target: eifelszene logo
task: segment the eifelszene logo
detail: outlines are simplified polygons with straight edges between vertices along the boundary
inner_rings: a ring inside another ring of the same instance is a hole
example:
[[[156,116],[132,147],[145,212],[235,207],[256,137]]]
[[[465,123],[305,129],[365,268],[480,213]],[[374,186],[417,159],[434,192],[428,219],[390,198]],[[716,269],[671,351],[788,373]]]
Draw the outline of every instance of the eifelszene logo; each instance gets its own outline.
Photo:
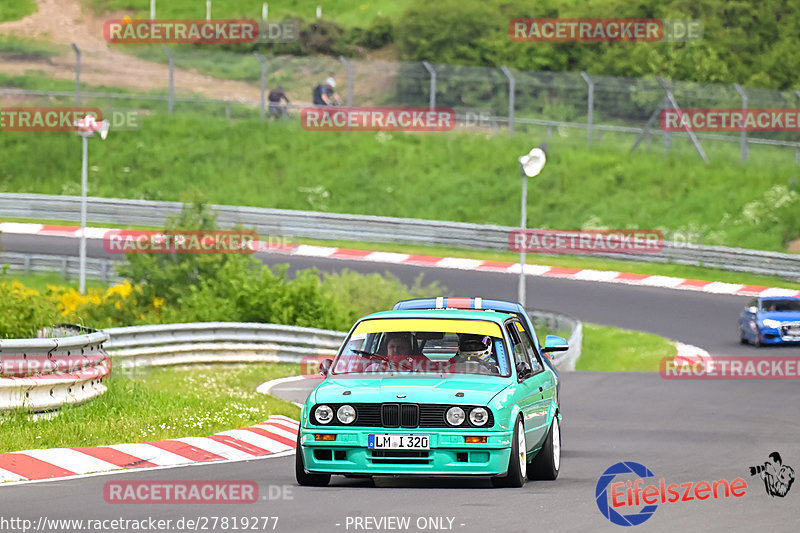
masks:
[[[747,484],[743,478],[737,478],[731,481],[723,479],[712,482],[707,481],[676,483],[667,483],[663,477],[658,480],[658,484],[644,486],[644,478],[655,478],[654,473],[642,464],[630,461],[616,463],[605,470],[598,480],[596,487],[595,496],[598,507],[603,515],[614,524],[625,526],[638,525],[648,520],[655,512],[659,503],[671,503],[724,498],[741,498],[746,494]],[[628,477],[626,481],[611,482],[619,476]],[[627,514],[622,513],[637,506],[643,506]]]
[[[773,497],[784,497],[788,492],[795,479],[795,473],[793,468],[787,465],[783,465],[780,453],[776,451],[769,454],[769,460],[760,465],[750,467],[750,476],[759,475],[764,482],[767,494]]]

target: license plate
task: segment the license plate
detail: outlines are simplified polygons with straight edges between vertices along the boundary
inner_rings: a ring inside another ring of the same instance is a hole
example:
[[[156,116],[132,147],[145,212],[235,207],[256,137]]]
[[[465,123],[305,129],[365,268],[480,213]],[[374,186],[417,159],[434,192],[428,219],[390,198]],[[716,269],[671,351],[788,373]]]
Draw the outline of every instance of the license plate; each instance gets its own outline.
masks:
[[[430,439],[429,435],[407,435],[385,434],[368,434],[368,449],[389,449],[412,450],[430,450]]]

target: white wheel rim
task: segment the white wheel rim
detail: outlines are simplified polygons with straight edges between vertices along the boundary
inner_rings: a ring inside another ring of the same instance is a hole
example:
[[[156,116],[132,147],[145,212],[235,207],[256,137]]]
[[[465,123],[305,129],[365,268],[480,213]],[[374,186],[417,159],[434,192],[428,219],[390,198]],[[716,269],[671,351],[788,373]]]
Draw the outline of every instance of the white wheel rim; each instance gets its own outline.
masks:
[[[561,451],[560,446],[560,430],[558,420],[557,418],[554,418],[553,428],[552,435],[553,463],[556,471],[558,471],[560,467],[560,455]]]
[[[518,449],[519,455],[520,471],[524,474],[526,471],[527,466],[526,455],[526,441],[524,427],[521,421],[518,424]]]

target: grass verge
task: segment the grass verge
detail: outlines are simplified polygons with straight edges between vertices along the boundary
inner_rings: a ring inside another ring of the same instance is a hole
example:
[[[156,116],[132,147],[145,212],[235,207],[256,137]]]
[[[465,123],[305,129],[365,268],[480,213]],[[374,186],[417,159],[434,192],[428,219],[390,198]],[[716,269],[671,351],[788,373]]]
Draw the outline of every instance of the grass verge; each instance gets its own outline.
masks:
[[[295,121],[265,122],[256,118],[229,120],[211,114],[183,111],[170,117],[156,112],[145,119],[141,130],[112,133],[105,142],[92,142],[90,154],[89,194],[96,196],[182,201],[201,198],[211,203],[460,221],[514,226],[518,224],[519,183],[515,158],[529,149],[533,139],[545,140],[544,129],[520,130],[514,138],[452,132],[416,134],[305,131]],[[631,139],[603,135],[603,141],[587,148],[580,132],[557,133],[549,142],[548,166],[530,185],[528,227],[551,229],[589,228],[652,229],[664,231],[667,239],[677,232],[690,233],[706,243],[769,250],[783,250],[788,242],[800,236],[800,195],[792,189],[790,178],[797,170],[789,151],[754,145],[749,163],[742,165],[734,155],[738,146],[708,145],[711,163],[705,165],[677,139],[669,155],[641,150],[629,154]],[[0,150],[4,155],[2,191],[72,194],[78,192],[79,144],[76,136],[58,132],[5,132],[0,138]],[[257,109],[241,110],[255,118]]]
[[[584,323],[583,328],[583,342],[581,355],[576,365],[576,370],[595,371],[643,371],[658,372],[661,358],[674,357],[676,350],[674,344],[667,339],[652,334]]]
[[[18,20],[37,11],[37,9],[35,0],[3,0],[0,4],[0,22]]]
[[[207,436],[218,432],[263,422],[273,413],[297,418],[300,410],[289,402],[256,393],[255,388],[264,381],[300,373],[299,365],[285,364],[255,364],[251,365],[212,365],[151,369],[137,379],[115,378],[107,380],[108,391],[102,396],[79,406],[65,406],[54,418],[31,421],[26,413],[16,412],[0,417],[0,453],[36,448],[95,446],[129,442],[140,442],[194,436]]]

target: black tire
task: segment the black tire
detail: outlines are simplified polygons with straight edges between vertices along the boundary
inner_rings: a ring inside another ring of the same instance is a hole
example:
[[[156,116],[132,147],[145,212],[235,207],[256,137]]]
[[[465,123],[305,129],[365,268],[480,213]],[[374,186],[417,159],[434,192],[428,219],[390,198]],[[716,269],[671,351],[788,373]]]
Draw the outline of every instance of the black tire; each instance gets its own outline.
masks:
[[[560,424],[556,415],[552,423],[542,448],[530,464],[528,465],[527,474],[528,479],[534,480],[555,480],[558,476],[560,468],[561,450],[561,439]]]
[[[749,342],[746,337],[744,331],[743,327],[740,326],[739,329],[740,340],[740,344],[744,345],[749,344]]]
[[[524,428],[521,416],[516,421],[508,467],[507,475],[504,477],[492,478],[492,484],[496,487],[511,487],[518,488],[523,487],[526,481],[526,469],[520,465],[520,453],[519,449],[520,431],[524,441]],[[525,450],[525,461],[527,458],[527,454]]]
[[[762,347],[762,343],[760,337],[760,333],[758,329],[756,328],[755,332],[753,345],[758,348]]]
[[[298,484],[302,486],[326,486],[330,483],[331,475],[329,474],[313,474],[305,471],[300,442],[300,436],[298,432],[298,436],[296,450],[295,473]]]

